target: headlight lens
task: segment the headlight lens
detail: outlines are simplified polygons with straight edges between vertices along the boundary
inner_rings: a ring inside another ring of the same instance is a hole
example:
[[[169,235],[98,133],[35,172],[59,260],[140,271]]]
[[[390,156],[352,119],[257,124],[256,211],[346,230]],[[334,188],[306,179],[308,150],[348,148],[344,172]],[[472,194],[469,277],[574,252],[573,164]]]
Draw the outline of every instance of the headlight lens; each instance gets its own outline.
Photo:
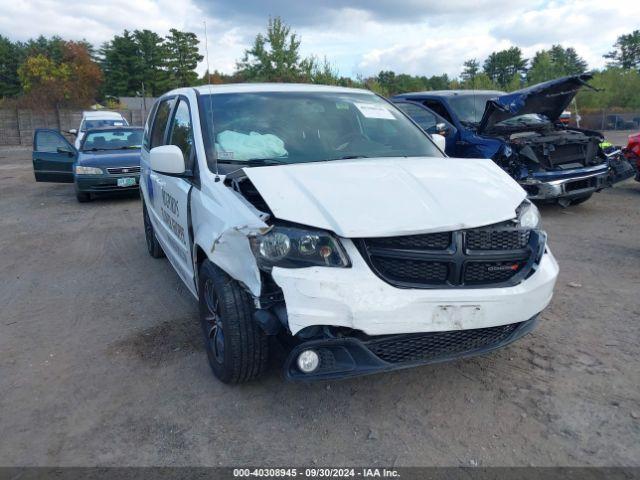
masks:
[[[252,250],[261,269],[269,271],[274,266],[289,268],[300,268],[313,266],[344,267],[349,267],[349,259],[338,239],[326,231],[297,228],[293,227],[276,226],[265,235],[257,235],[250,238]]]
[[[103,174],[103,170],[99,168],[82,166],[77,165],[75,168],[75,173],[78,175],[88,174],[97,175]]]
[[[517,208],[517,221],[520,227],[526,229],[533,229],[537,228],[540,224],[541,217],[538,208],[532,203],[528,200],[526,200]]]

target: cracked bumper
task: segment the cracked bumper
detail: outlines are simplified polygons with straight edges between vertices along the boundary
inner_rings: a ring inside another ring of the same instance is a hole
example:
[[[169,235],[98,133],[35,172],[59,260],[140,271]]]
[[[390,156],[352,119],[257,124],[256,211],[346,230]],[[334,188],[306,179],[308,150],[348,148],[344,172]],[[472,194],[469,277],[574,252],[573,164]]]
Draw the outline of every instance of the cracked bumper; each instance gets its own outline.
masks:
[[[350,240],[341,240],[352,262],[352,268],[331,268],[317,267],[298,269],[274,268],[272,274],[274,280],[282,289],[285,300],[290,331],[294,335],[306,327],[320,325],[352,328],[371,336],[382,335],[435,332],[484,328],[523,322],[532,318],[544,309],[550,302],[559,269],[554,257],[549,250],[544,254],[535,272],[528,278],[516,286],[499,288],[449,289],[404,289],[395,287],[383,281],[372,272]]]

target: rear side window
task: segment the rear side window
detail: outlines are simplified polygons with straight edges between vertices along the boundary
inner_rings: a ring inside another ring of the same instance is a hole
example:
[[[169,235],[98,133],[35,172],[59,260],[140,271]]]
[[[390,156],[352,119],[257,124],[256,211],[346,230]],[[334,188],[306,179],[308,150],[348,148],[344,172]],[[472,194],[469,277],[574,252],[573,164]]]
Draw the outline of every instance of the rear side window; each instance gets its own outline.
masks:
[[[169,144],[178,146],[183,154],[187,168],[191,169],[191,164],[193,144],[193,133],[191,120],[188,103],[184,100],[180,100],[176,109],[171,128],[169,139]]]
[[[152,129],[150,143],[150,149],[164,144],[164,135],[171,111],[175,100],[173,99],[169,99],[161,102],[158,106]]]

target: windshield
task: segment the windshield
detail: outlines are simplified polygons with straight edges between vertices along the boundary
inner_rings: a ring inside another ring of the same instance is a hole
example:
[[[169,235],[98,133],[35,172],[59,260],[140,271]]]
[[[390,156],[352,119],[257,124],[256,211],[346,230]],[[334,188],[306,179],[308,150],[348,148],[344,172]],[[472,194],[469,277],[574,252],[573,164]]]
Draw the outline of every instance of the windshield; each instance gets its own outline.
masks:
[[[494,127],[516,127],[527,126],[532,127],[549,125],[550,121],[546,116],[538,114],[523,114],[502,121],[495,124]]]
[[[127,122],[123,119],[95,119],[93,120],[85,120],[81,130],[83,132],[88,130],[113,126],[126,126]]]
[[[375,95],[363,93],[321,92],[254,92],[203,95],[201,104],[204,111],[202,118],[209,123],[213,107],[214,141],[218,162],[249,164],[298,163],[352,158],[443,156],[427,136],[395,107]]]
[[[484,113],[487,101],[496,97],[502,94],[501,92],[494,92],[489,94],[485,93],[473,95],[472,94],[456,95],[448,97],[448,101],[451,108],[461,122],[476,124],[480,122]]]
[[[142,141],[142,129],[119,129],[111,131],[91,131],[87,133],[82,145],[82,151],[112,150],[131,149],[140,149]]]

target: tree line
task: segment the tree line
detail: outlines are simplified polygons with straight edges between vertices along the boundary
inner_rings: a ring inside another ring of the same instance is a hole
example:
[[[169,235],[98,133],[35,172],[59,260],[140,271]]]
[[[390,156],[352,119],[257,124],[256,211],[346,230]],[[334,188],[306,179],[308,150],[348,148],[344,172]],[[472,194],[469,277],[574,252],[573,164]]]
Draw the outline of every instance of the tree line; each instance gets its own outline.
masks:
[[[466,59],[460,78],[451,78],[446,74],[429,76],[411,75],[385,70],[373,76],[352,78],[341,76],[327,58],[303,57],[300,52],[301,39],[280,17],[270,18],[265,33],[259,33],[237,62],[235,71],[230,75],[215,71],[198,76],[195,68],[203,59],[196,34],[172,29],[164,38],[151,30],[124,31],[96,49],[85,41],[67,41],[58,37],[48,38],[41,37],[25,42],[13,42],[0,35],[0,98],[14,98],[17,102],[41,106],[86,106],[95,101],[107,102],[121,96],[159,95],[172,88],[210,83],[257,82],[292,82],[317,83],[368,88],[386,96],[403,92],[445,89],[484,89],[510,91],[562,76],[582,73],[588,69],[587,62],[571,47],[556,45],[539,51],[529,60],[517,46],[491,53],[485,60]],[[640,29],[621,36],[606,55],[607,65],[603,70],[594,72],[592,84],[599,92],[583,89],[577,97],[582,109],[619,108],[640,109]]]

